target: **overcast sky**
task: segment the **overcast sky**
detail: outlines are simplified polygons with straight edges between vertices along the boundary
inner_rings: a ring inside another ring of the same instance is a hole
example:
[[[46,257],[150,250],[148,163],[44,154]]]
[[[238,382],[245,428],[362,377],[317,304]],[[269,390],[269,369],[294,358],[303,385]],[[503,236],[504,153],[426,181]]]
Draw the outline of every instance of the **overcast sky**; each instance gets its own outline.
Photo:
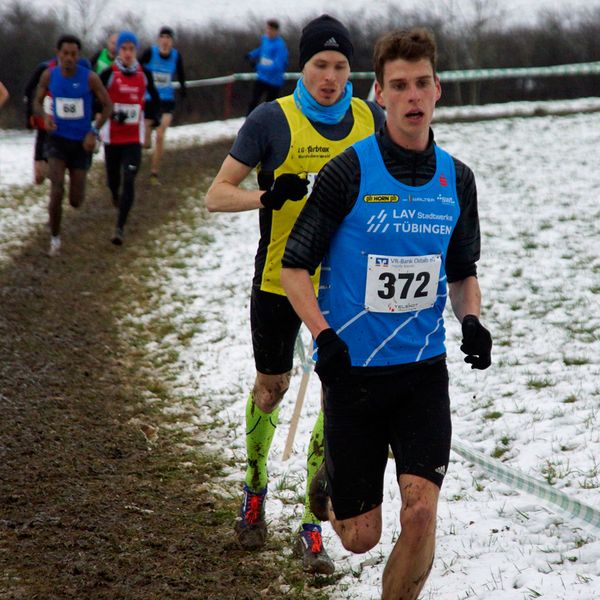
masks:
[[[505,19],[508,23],[533,21],[540,10],[552,10],[567,13],[582,7],[600,7],[600,0],[570,0],[568,4],[560,0],[486,0],[377,0],[327,0],[280,0],[276,3],[271,0],[255,0],[249,1],[230,0],[167,0],[94,0],[20,0],[23,6],[62,10],[66,8],[74,15],[78,4],[85,4],[89,14],[96,7],[104,7],[99,22],[114,21],[115,17],[128,12],[140,16],[145,27],[151,32],[164,24],[193,26],[206,24],[212,21],[222,24],[242,25],[245,18],[254,17],[259,19],[275,17],[282,19],[301,20],[309,16],[326,12],[338,16],[359,12],[372,15],[385,13],[390,5],[396,5],[408,9],[426,6],[442,12],[444,6],[453,5],[467,11],[476,2],[487,2],[504,10]]]

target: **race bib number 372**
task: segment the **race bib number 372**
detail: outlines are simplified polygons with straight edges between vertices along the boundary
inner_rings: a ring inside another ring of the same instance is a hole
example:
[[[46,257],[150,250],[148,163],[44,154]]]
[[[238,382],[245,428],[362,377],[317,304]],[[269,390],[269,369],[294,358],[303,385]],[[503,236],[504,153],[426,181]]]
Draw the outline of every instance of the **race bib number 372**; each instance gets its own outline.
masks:
[[[371,312],[388,313],[415,311],[432,307],[436,301],[441,261],[440,255],[411,256],[399,256],[369,255],[366,281],[365,308]]]

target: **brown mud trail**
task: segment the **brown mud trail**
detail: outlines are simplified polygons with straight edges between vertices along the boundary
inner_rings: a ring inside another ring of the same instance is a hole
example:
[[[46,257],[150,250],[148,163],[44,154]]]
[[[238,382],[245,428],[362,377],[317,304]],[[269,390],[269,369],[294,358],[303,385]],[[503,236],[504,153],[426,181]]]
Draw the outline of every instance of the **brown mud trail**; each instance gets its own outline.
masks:
[[[126,229],[125,246],[118,248],[109,243],[115,217],[100,164],[90,174],[86,201],[79,211],[64,208],[61,256],[47,258],[48,231],[41,227],[0,269],[0,599],[100,598],[139,599],[193,598],[211,600],[298,597],[271,584],[281,579],[282,567],[269,551],[247,555],[236,546],[231,532],[238,502],[217,500],[203,484],[219,475],[222,467],[215,458],[182,450],[183,443],[194,444],[179,431],[161,426],[164,412],[144,400],[143,391],[153,384],[144,363],[144,349],[119,335],[119,320],[127,314],[129,302],[144,295],[145,272],[138,259],[150,257],[157,243],[150,234],[175,217],[181,186],[202,188],[227,153],[228,143],[172,151],[165,156],[161,187],[148,185],[147,156],[137,182],[137,198]]]

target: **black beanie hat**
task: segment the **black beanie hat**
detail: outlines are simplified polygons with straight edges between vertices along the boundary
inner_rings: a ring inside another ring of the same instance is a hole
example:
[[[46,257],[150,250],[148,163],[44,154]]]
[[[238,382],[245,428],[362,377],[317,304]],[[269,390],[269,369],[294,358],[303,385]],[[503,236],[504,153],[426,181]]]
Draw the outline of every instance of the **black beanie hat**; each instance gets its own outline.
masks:
[[[168,26],[162,26],[159,32],[159,37],[163,35],[167,35],[171,37],[172,38],[174,38],[174,32],[172,28]]]
[[[338,20],[328,15],[324,14],[310,22],[303,28],[299,48],[299,69],[301,70],[309,59],[316,54],[322,51],[332,50],[342,53],[351,62],[353,52],[353,48],[348,29]]]

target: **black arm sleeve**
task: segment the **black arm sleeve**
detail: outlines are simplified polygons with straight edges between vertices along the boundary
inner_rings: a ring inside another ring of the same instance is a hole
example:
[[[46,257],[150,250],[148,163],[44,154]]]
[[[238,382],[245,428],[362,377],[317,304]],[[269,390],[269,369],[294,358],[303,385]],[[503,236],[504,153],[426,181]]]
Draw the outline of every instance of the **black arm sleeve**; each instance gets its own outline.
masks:
[[[147,91],[151,98],[151,102],[157,106],[160,104],[160,98],[153,79],[152,73],[146,68],[142,67],[147,80]]]
[[[108,67],[99,74],[99,78],[104,86],[107,90],[110,84],[110,80],[113,72],[111,67]],[[93,114],[101,113],[103,109],[102,104],[94,94],[92,102],[93,108]]]
[[[90,61],[92,69],[93,70],[95,70],[98,59],[101,53],[101,50],[99,50],[91,57]]]
[[[180,94],[182,98],[185,98],[187,94],[186,81],[184,68],[181,53],[178,53],[178,58],[176,66],[177,72],[177,77],[180,84]]]
[[[475,177],[471,169],[459,160],[454,159],[456,171],[457,193],[459,199],[461,212],[450,241],[447,253],[446,264],[446,270],[448,282],[459,281],[468,277],[477,275],[476,262],[480,256],[480,234]]]
[[[108,67],[102,71],[99,75],[100,79],[103,84],[105,88],[108,88],[109,83],[112,72],[112,67]]]
[[[338,227],[351,210],[355,203],[360,183],[360,165],[354,149],[350,148],[326,164],[317,177],[314,187],[289,236],[282,262],[283,267],[306,269],[312,276],[322,260]]]
[[[48,66],[44,62],[36,67],[25,87],[24,93],[24,97],[26,108],[26,117],[28,122],[33,113],[33,102],[35,97],[37,86],[42,74]]]
[[[160,98],[154,82],[152,74],[146,67],[142,67],[146,79],[147,91],[151,99],[146,101],[144,111],[145,115],[145,119],[154,120],[152,121],[158,122],[160,118]]]
[[[147,48],[142,54],[140,58],[139,57],[139,62],[143,65],[147,64],[150,62],[151,58],[151,52],[152,52],[151,48]]]

